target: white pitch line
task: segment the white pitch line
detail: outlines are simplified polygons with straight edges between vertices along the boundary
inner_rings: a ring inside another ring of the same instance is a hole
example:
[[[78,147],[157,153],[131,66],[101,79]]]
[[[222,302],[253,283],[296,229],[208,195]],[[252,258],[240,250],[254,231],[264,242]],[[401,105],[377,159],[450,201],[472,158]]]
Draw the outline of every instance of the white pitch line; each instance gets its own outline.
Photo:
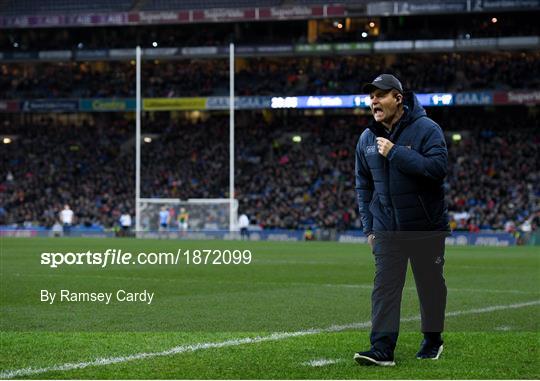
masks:
[[[540,293],[537,291],[527,291],[511,289],[504,290],[500,289],[494,289],[472,288],[448,288],[448,291],[467,292],[476,292],[497,293],[501,293],[522,294],[535,294]]]
[[[523,294],[535,294],[540,293],[537,291],[527,291],[511,289],[504,290],[502,289],[494,289],[472,288],[449,288],[446,290],[453,292],[473,292],[500,293]],[[368,284],[323,284],[323,286],[328,287],[333,287],[368,289],[372,289],[374,285]],[[416,291],[416,287],[405,287],[403,290]]]
[[[68,363],[41,368],[34,368],[30,367],[12,370],[8,370],[0,372],[0,379],[7,379],[24,376],[29,376],[56,371],[67,371],[87,368],[93,366],[103,366],[158,357],[168,356],[207,349],[220,348],[272,341],[277,341],[295,337],[307,336],[316,334],[338,332],[351,329],[360,329],[369,327],[372,322],[353,323],[344,325],[335,325],[325,328],[311,329],[302,331],[274,333],[267,336],[250,337],[239,339],[235,339],[219,342],[205,343],[177,346],[161,352],[145,352],[124,356],[104,358],[100,358],[86,362],[72,363]],[[515,309],[537,305],[540,305],[540,300],[526,302],[506,305],[498,305],[475,309],[450,312],[445,314],[448,317],[491,312],[500,310]],[[401,322],[419,321],[421,316],[415,316],[401,319]]]
[[[323,366],[335,364],[344,360],[342,359],[314,359],[316,360],[312,360],[302,363],[302,365],[314,367],[321,367]]]

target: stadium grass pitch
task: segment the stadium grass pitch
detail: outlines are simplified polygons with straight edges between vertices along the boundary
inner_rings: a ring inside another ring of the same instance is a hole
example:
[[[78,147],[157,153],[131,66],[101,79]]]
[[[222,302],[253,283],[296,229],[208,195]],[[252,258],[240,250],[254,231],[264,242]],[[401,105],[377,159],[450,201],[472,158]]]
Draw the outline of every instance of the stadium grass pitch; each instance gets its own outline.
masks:
[[[242,379],[362,379],[457,378],[540,379],[539,331],[540,303],[540,257],[533,247],[447,247],[445,268],[448,292],[445,350],[439,361],[421,361],[414,358],[420,342],[418,302],[412,276],[409,270],[402,303],[402,331],[396,352],[396,368],[360,367],[352,359],[354,352],[368,348],[371,286],[374,269],[372,256],[366,245],[325,242],[290,243],[276,242],[189,241],[178,240],[0,238],[0,304],[1,318],[0,378],[71,379],[75,378]],[[39,263],[41,252],[102,251],[113,248],[134,252],[175,252],[179,249],[250,249],[253,261],[248,265],[129,265],[103,268],[87,265],[62,266],[54,270]],[[152,289],[156,294],[153,305],[50,305],[39,302],[39,289],[60,287],[85,290]]]

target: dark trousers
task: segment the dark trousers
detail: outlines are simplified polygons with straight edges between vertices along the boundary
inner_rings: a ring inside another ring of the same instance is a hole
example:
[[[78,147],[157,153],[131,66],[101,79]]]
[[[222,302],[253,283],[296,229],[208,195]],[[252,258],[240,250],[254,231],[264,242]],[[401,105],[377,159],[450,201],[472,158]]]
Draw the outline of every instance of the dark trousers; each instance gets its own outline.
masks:
[[[244,227],[240,229],[241,237],[243,239],[249,239],[249,233],[248,228]]]
[[[447,292],[443,273],[445,236],[431,232],[423,232],[399,236],[388,236],[376,233],[373,251],[376,269],[372,297],[372,330],[370,338],[372,347],[385,351],[393,352],[396,346],[399,330],[401,301],[408,263],[410,259],[420,303],[421,321],[421,331],[426,334],[443,332]]]

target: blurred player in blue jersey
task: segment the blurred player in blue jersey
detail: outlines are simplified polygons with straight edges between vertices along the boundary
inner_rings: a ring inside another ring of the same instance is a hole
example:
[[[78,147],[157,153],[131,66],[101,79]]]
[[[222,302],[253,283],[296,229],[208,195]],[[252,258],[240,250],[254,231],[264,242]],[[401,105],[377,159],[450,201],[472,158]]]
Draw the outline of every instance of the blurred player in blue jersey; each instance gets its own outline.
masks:
[[[166,207],[161,207],[161,209],[159,213],[159,230],[161,231],[165,231],[168,229],[169,221],[170,221],[169,212]]]

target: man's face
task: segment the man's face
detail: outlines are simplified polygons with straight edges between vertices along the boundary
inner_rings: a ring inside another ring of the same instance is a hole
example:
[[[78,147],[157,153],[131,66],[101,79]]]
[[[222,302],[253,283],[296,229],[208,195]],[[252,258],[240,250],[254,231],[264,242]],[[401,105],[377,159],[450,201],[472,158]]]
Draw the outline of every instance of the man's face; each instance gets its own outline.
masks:
[[[380,123],[391,123],[398,110],[398,105],[395,97],[392,90],[384,90],[378,89],[370,93],[371,104],[370,107],[373,114],[375,120]]]

